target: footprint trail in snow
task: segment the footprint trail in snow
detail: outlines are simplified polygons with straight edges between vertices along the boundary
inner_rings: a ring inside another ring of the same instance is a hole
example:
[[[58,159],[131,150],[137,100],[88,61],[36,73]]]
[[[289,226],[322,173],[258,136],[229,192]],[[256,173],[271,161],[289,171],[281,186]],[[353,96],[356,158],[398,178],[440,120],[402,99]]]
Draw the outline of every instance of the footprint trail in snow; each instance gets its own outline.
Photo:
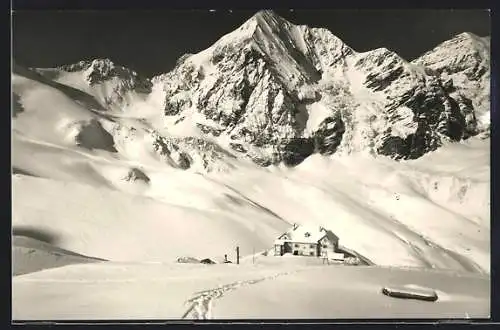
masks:
[[[228,292],[243,286],[255,284],[267,280],[271,280],[281,276],[287,275],[298,271],[289,271],[257,279],[253,279],[244,281],[239,281],[219,286],[219,287],[195,293],[185,304],[190,306],[185,312],[182,317],[183,320],[190,314],[193,319],[212,319],[212,313],[214,300],[221,297]]]

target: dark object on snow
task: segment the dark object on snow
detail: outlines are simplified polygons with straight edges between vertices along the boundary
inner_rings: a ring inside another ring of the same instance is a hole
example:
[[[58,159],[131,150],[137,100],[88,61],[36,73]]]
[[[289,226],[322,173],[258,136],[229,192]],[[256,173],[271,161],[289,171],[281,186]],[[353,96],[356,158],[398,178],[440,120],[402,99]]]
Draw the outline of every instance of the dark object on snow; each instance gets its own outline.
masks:
[[[223,262],[225,263],[233,263],[231,261],[227,260],[225,261]]]
[[[382,293],[388,296],[396,298],[410,299],[414,299],[426,301],[432,301],[430,302],[437,301],[438,297],[435,291],[431,289],[423,288],[415,288],[404,286],[400,286],[396,287],[385,287],[382,289]]]
[[[191,257],[181,257],[177,259],[177,263],[199,263],[200,261],[198,259]]]
[[[215,262],[208,258],[204,259],[203,258],[200,262],[200,263],[207,264],[215,264]]]

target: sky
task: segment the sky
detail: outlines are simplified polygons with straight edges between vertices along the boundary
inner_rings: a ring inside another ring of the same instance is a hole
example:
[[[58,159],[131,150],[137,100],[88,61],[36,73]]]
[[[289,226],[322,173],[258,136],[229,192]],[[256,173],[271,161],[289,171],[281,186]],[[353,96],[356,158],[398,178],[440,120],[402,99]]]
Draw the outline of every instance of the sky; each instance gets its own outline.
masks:
[[[212,12],[207,10],[103,11],[71,11],[67,10],[51,11],[22,10],[13,12],[12,28],[13,56],[18,63],[30,67],[52,67],[95,58],[109,58],[114,62],[132,69],[145,76],[150,77],[171,70],[179,57],[186,53],[195,53],[207,48],[224,35],[236,29],[256,12],[245,10],[219,10]],[[276,10],[278,14],[295,24],[326,28],[356,51],[364,51],[384,47],[394,51],[407,60],[412,60],[440,43],[462,32],[471,32],[480,36],[490,35],[489,11],[476,9],[446,10],[412,10]]]

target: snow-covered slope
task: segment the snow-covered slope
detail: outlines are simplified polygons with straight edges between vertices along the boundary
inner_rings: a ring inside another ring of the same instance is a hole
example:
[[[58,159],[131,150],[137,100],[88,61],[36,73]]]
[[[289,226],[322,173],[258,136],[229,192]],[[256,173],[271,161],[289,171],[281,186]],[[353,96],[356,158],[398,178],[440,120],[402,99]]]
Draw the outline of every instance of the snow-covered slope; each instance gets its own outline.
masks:
[[[214,302],[211,314],[213,318],[232,319],[246,313],[245,309],[251,309],[251,319],[322,319],[337,318],[344,319],[369,318],[373,319],[396,318],[475,318],[489,317],[489,300],[484,298],[488,296],[489,287],[488,282],[479,277],[458,278],[449,273],[381,268],[349,267],[322,267],[306,271],[294,272],[287,276],[279,276],[272,280],[261,281],[253,285],[244,286],[226,294]],[[439,297],[436,303],[431,304],[427,302],[396,299],[384,296],[380,293],[382,286],[402,284],[411,287],[421,287],[435,289]]]
[[[487,272],[489,268],[489,178],[459,177],[456,173],[442,172],[431,166],[433,172],[420,170],[417,165],[399,167],[391,163],[363,158],[351,158],[335,161],[318,158],[312,158],[293,171],[285,170],[266,171],[258,169],[235,172],[221,176],[202,176],[190,173],[165,170],[161,172],[146,171],[149,181],[125,182],[125,171],[120,179],[119,165],[105,167],[93,161],[93,173],[77,172],[71,179],[67,173],[65,180],[85,182],[86,184],[56,181],[28,176],[16,176],[13,181],[14,225],[30,226],[54,232],[61,236],[61,246],[79,253],[115,260],[171,260],[184,255],[219,258],[239,245],[243,255],[258,250],[269,248],[277,235],[291,226],[292,222],[322,225],[332,229],[341,239],[341,244],[357,251],[377,264],[448,268]],[[18,163],[14,165],[29,173],[29,166]],[[102,177],[107,173],[116,177],[114,182]],[[194,243],[186,245],[184,240],[191,236]],[[56,168],[60,165],[48,161],[48,165]],[[81,164],[89,164],[89,160],[81,159]],[[482,166],[486,171],[489,165],[484,161]]]
[[[412,266],[489,272],[489,140],[476,136],[474,105],[468,107],[467,97],[448,92],[440,78],[419,63],[410,63],[385,48],[363,53],[355,52],[327,30],[293,25],[269,11],[262,11],[201,53],[184,56],[173,71],[151,79],[151,92],[140,90],[141,77],[104,59],[55,69],[32,70],[15,66],[12,79],[13,101],[13,225],[44,229],[60,236],[59,247],[78,253],[113,260],[171,261],[183,256],[221,258],[239,246],[243,255],[269,248],[275,237],[296,222],[326,226],[338,235],[342,244],[380,265]],[[380,154],[402,159],[419,158],[397,162]]]
[[[490,314],[490,286],[487,278],[477,274],[457,274],[445,271],[344,266],[262,265],[257,260],[255,264],[221,264],[217,265],[175,264],[152,264],[108,263],[75,265],[14,277],[12,308],[14,320],[119,320],[210,319],[289,319],[408,318],[437,318],[441,319],[488,318]],[[440,298],[435,302],[431,302],[392,298],[381,294],[381,288],[388,285],[424,286],[435,290]]]
[[[451,268],[472,270],[489,269],[489,142],[480,139],[471,141],[452,151],[447,151],[447,147],[428,155],[425,161],[412,161],[397,163],[386,159],[360,155],[353,155],[331,159],[320,156],[311,156],[294,169],[276,168],[269,172],[247,172],[240,176],[225,174],[218,178],[223,182],[228,182],[249,197],[291,222],[321,225],[331,228],[340,238],[341,243],[355,250],[376,264],[391,265],[395,259],[401,264],[423,267]],[[453,168],[448,164],[450,155],[455,153],[464,159],[457,160]]]
[[[179,191],[171,184],[170,195],[165,188],[161,197],[164,201],[156,200],[150,197],[95,187],[75,182],[64,182],[32,177],[15,176],[13,184],[13,203],[14,213],[13,226],[20,226],[53,233],[59,238],[58,246],[78,253],[116,261],[163,261],[172,262],[182,256],[206,257],[222,259],[224,254],[232,253],[238,243],[242,248],[242,253],[250,253],[254,247],[259,250],[266,248],[276,235],[287,228],[289,224],[251,202],[219,187],[211,187],[206,183],[207,187],[185,187]],[[213,193],[218,190],[217,195],[203,194],[203,188]],[[182,195],[182,199],[174,194]],[[188,199],[191,194],[194,198]]]
[[[126,116],[119,114],[106,112],[99,104],[98,100],[92,95],[76,88],[49,80],[33,71],[20,67],[15,67],[13,77],[14,121],[13,126],[14,144],[23,144],[27,146],[35,144],[44,144],[50,150],[72,147],[78,147],[76,152],[71,152],[78,155],[78,150],[91,150],[92,154],[105,152],[104,157],[115,159],[118,155],[128,160],[128,164],[132,167],[136,164],[155,166],[167,166],[201,171],[231,168],[230,163],[233,157],[211,141],[190,136],[179,137],[171,135],[164,131],[160,132],[155,124],[158,116],[151,114],[149,106],[144,107],[145,113],[131,113]],[[31,152],[14,154],[14,157],[29,157]],[[46,165],[42,162],[31,166],[40,168]]]
[[[12,242],[12,275],[15,276],[40,271],[46,269],[73,264],[78,264],[94,262],[101,262],[105,260],[84,256],[56,247],[51,244],[23,235],[14,235]]]
[[[92,110],[60,89],[26,73],[14,75],[13,88],[22,109],[13,120],[13,166],[16,173],[13,182],[13,225],[43,229],[61,236],[60,247],[82,254],[114,260],[172,260],[185,255],[220,258],[240,245],[242,253],[269,248],[274,238],[294,222],[325,225],[338,234],[344,244],[364,255],[377,264],[450,268],[488,272],[489,265],[488,168],[488,140],[475,139],[460,145],[451,144],[437,151],[437,156],[449,148],[459,148],[454,153],[466,156],[475,149],[475,169],[469,169],[469,159],[463,159],[463,166],[468,173],[476,171],[474,176],[436,169],[432,154],[425,160],[397,163],[387,159],[353,155],[331,159],[318,155],[310,157],[295,169],[277,167],[263,168],[232,156],[222,149],[213,149],[213,159],[205,147],[196,142],[190,145],[174,144],[175,139],[151,133],[138,119],[105,116]],[[221,164],[228,164],[226,171],[198,172],[195,166],[186,171],[173,159],[176,148],[182,147],[191,152],[201,149],[199,162],[202,169],[220,157]],[[158,157],[154,147],[165,148],[166,158]],[[192,237],[193,244],[185,244],[186,237]],[[483,176],[477,177],[480,164]],[[436,180],[438,189],[431,189]],[[436,220],[427,219],[433,213]]]

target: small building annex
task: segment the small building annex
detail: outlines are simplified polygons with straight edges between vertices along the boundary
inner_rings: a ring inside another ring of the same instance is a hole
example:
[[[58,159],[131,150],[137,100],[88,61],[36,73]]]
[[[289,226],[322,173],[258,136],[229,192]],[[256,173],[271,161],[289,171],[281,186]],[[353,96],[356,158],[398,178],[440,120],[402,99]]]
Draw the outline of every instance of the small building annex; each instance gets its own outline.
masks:
[[[294,225],[294,227],[289,231],[283,234],[276,239],[274,245],[274,255],[281,256],[287,253],[290,253],[294,255],[311,256],[324,256],[329,254],[333,254],[337,251],[339,239],[334,233],[320,226],[308,226]]]

